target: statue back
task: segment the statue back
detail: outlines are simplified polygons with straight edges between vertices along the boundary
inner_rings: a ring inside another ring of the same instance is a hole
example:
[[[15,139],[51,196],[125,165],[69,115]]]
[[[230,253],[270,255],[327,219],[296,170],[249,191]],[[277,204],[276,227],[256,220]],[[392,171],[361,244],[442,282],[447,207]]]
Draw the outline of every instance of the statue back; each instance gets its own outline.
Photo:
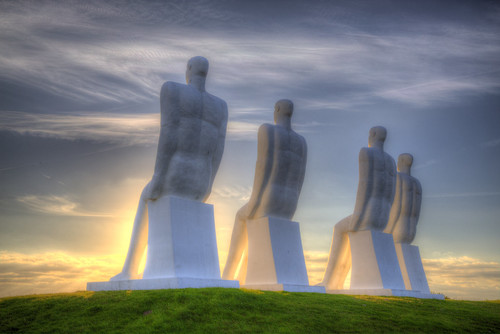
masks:
[[[361,148],[359,160],[359,181],[355,207],[351,223],[351,230],[355,231],[368,230],[383,230],[387,224],[394,196],[395,183],[396,179],[396,166],[393,158],[388,154],[380,149],[371,147],[367,148]]]
[[[160,138],[160,142],[164,142],[165,156],[169,157],[168,168],[165,178],[165,187],[163,193],[199,200],[206,198],[211,193],[211,186],[221,159],[225,135],[225,127],[227,123],[227,107],[224,101],[206,92],[201,92],[191,86],[172,82],[167,82],[162,88],[161,98],[162,128],[160,135],[167,138]]]
[[[258,214],[260,216],[273,216],[288,219],[292,218],[296,209],[304,177],[307,157],[307,146],[304,138],[292,130],[288,130],[280,126],[266,124],[265,126],[272,127],[272,131],[273,135],[269,144],[273,146],[273,162],[271,171],[269,181],[263,193],[261,201],[261,209]]]

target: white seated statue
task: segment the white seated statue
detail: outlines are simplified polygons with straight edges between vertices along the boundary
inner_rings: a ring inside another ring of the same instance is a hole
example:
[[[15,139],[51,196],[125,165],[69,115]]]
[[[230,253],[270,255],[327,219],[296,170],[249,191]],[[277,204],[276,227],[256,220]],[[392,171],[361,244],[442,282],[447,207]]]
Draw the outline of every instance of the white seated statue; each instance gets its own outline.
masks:
[[[138,272],[140,262],[148,245],[146,268],[142,278],[158,278],[174,274],[165,274],[165,261],[176,262],[168,264],[170,272],[176,270],[183,264],[176,263],[179,259],[166,259],[165,252],[172,256],[172,250],[166,251],[166,247],[170,247],[169,243],[187,243],[189,238],[198,232],[183,233],[183,224],[195,224],[190,221],[176,222],[172,220],[183,220],[187,213],[178,210],[201,212],[212,221],[207,223],[208,234],[206,238],[210,239],[210,257],[217,253],[213,223],[213,207],[203,203],[208,197],[223,154],[228,115],[227,106],[223,100],[205,91],[205,83],[209,66],[207,59],[199,56],[190,59],[187,64],[186,75],[187,85],[168,81],[162,85],[160,97],[161,125],[156,161],[153,177],[142,192],[134,222],[133,230],[128,252],[122,271],[110,281],[121,281],[141,278],[141,273]],[[218,256],[211,265],[211,277],[220,279]],[[179,245],[186,248],[198,245]],[[181,261],[192,261],[187,256]],[[175,236],[169,234],[175,233],[182,233]],[[170,211],[176,211],[177,217]],[[152,221],[152,213],[156,221]],[[186,240],[172,240],[186,238]],[[167,228],[173,231],[165,231]]]
[[[335,225],[333,235],[327,267],[321,285],[325,286],[327,291],[343,289],[344,283],[351,267],[351,251],[349,237],[349,233],[363,231],[383,231],[387,224],[394,197],[394,192],[396,180],[396,166],[394,160],[388,153],[384,152],[383,147],[387,132],[384,127],[377,126],[370,129],[369,133],[368,146],[361,149],[359,155],[359,180],[355,206],[353,214],[341,220]]]
[[[238,279],[241,284],[279,284],[288,283],[308,286],[308,282],[298,224],[290,220],[295,213],[305,174],[307,155],[307,147],[305,139],[291,129],[291,118],[293,111],[293,101],[282,99],[275,104],[274,117],[275,125],[267,124],[261,125],[258,131],[258,148],[253,189],[249,202],[240,209],[236,215],[227,260],[223,274],[223,279]]]
[[[414,241],[416,233],[416,227],[419,219],[422,200],[422,188],[419,181],[415,177],[411,176],[410,170],[413,162],[413,155],[405,153],[398,156],[397,172],[398,170],[394,201],[390,213],[389,220],[384,232],[392,234],[394,241],[402,274],[406,289],[430,293],[426,277],[423,268],[418,247],[409,245]]]

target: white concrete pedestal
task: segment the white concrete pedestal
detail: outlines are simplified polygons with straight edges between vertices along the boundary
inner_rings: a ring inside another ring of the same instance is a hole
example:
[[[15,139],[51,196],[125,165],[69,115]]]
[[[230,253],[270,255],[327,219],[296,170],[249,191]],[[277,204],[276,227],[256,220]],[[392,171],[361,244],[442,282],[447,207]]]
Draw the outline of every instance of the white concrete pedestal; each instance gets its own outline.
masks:
[[[418,247],[408,244],[396,243],[395,247],[406,290],[420,291],[420,292],[429,294],[430,291],[422,263]]]
[[[103,290],[184,288],[189,287],[224,287],[239,288],[239,282],[223,280],[221,281],[214,220],[213,206],[205,203],[180,198],[173,196],[166,196],[154,201],[148,202],[149,225],[148,230],[148,245],[146,265],[142,279],[104,282],[89,282],[86,289],[96,291]]]
[[[248,235],[248,262],[245,283],[242,287],[250,289],[268,290],[275,291],[312,292],[325,293],[324,287],[313,286],[309,286],[307,273],[301,240],[299,224],[285,219],[270,217],[266,217],[256,220],[251,220],[247,222]]]
[[[350,232],[349,236],[352,258],[351,284],[350,289],[395,289],[404,290],[405,286],[399,266],[392,235],[377,231],[362,231],[358,232]]]
[[[336,290],[327,290],[327,293],[336,294],[361,295],[390,296],[396,296],[422,298],[429,299],[444,299],[444,296],[439,294],[431,294],[427,285],[427,290],[422,290],[408,289],[405,284],[400,266],[397,249],[408,261],[405,267],[405,272],[414,277],[415,286],[423,287],[422,274],[426,284],[427,284],[417,247],[408,245],[409,247],[404,247],[395,246],[392,235],[377,231],[362,231],[358,232],[350,232],[349,236],[352,258],[351,282],[350,289]],[[419,270],[418,264],[420,264],[421,272]],[[418,255],[418,262],[415,256]]]

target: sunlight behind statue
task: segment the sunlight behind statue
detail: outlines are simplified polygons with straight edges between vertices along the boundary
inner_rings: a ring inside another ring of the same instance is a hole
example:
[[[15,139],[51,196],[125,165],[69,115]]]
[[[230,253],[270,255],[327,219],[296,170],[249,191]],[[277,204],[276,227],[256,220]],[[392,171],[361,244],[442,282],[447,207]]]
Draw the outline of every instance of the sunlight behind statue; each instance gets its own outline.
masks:
[[[396,167],[393,158],[382,149],[387,135],[387,130],[379,125],[370,129],[369,133],[368,146],[361,149],[359,155],[359,180],[355,206],[353,214],[339,221],[334,228],[328,263],[323,280],[320,284],[325,286],[327,290],[343,289],[343,285],[351,267],[351,253],[348,232],[370,230],[383,231],[387,224],[394,196],[394,191],[396,180]]]
[[[160,95],[161,125],[154,175],[143,191],[141,195],[136,215],[129,249],[122,272],[115,276],[110,280],[123,280],[140,278],[139,265],[148,244],[148,256],[145,273],[149,270],[148,265],[154,262],[153,258],[157,256],[155,247],[163,246],[153,242],[154,234],[148,231],[151,227],[148,221],[148,204],[166,196],[173,196],[189,200],[204,202],[208,197],[223,154],[228,115],[227,106],[223,100],[206,92],[205,83],[209,65],[207,59],[199,56],[190,59],[187,64],[186,75],[187,85],[168,81],[162,86]]]

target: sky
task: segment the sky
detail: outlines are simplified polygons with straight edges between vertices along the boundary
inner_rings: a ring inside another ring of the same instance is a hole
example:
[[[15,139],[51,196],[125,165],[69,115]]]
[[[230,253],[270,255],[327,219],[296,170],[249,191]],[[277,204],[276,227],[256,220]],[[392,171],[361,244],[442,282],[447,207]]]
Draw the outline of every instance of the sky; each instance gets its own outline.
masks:
[[[500,299],[500,4],[495,1],[231,1],[18,1],[0,1],[0,296],[84,290],[87,282],[106,280],[121,270],[131,233],[133,219],[142,188],[153,174],[159,128],[159,90],[164,81],[184,82],[187,59],[200,54],[210,61],[206,89],[228,102],[229,121],[223,158],[208,202],[214,205],[220,265],[225,264],[235,212],[248,201],[253,183],[258,127],[263,123],[272,123],[274,102],[287,97],[295,103],[292,128],[305,137],[308,145],[308,163],[304,184],[294,220],[300,223],[304,251],[311,285],[320,281],[325,268],[334,224],[353,212],[358,179],[358,155],[360,148],[366,146],[370,127],[381,124],[389,130],[384,149],[396,159],[401,152],[414,155],[412,173],[423,185],[423,203],[414,245],[419,246],[431,291],[458,299]]]

